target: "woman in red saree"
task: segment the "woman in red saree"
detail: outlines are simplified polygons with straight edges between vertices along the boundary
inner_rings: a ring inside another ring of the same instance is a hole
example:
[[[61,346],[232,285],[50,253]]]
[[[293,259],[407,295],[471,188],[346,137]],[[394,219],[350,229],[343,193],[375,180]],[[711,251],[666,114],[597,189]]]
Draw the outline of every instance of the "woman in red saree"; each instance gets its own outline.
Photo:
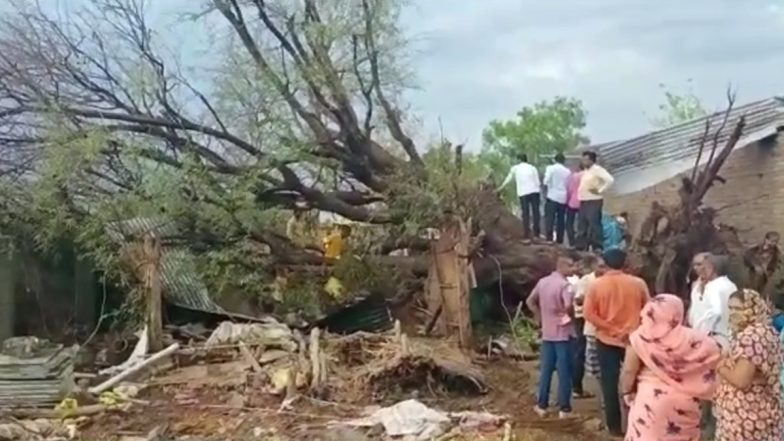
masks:
[[[719,344],[705,333],[683,326],[684,304],[678,297],[668,294],[662,294],[653,298],[642,311],[641,325],[630,337],[621,378],[621,388],[625,400],[630,406],[626,436],[626,441],[697,441],[700,437],[700,401],[710,399],[716,386],[716,368],[720,360],[721,352]]]

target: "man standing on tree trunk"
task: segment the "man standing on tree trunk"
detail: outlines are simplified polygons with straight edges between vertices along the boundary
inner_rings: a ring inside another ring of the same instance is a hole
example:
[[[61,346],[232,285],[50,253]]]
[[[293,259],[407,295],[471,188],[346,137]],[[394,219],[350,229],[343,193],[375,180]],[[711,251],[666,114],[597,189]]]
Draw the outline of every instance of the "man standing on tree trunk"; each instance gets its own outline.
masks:
[[[641,311],[650,297],[646,283],[640,278],[622,272],[626,259],[626,253],[618,249],[612,249],[604,252],[603,259],[608,269],[602,276],[597,278],[589,288],[585,297],[584,310],[585,319],[595,327],[597,342],[597,352],[600,369],[600,384],[603,397],[606,425],[612,436],[623,436],[625,432],[623,425],[621,398],[619,392],[619,380],[629,336],[639,325]]]
[[[559,244],[563,243],[565,228],[565,221],[567,197],[567,188],[569,179],[571,172],[564,164],[566,159],[562,153],[558,153],[555,157],[555,163],[547,167],[544,174],[543,187],[545,198],[545,236],[548,241],[552,241],[554,231],[555,233],[555,242]]]
[[[540,233],[540,200],[541,182],[537,168],[528,162],[527,154],[521,154],[519,157],[519,163],[511,167],[510,171],[503,182],[496,191],[500,192],[513,178],[515,180],[517,195],[520,201],[521,211],[521,215],[524,229],[525,237],[531,239],[531,232],[533,232],[533,237],[538,237]]]
[[[577,241],[575,231],[575,224],[578,216],[580,204],[579,193],[579,188],[583,172],[581,163],[577,169],[570,174],[567,185],[567,204],[565,220],[566,226],[565,228],[570,247],[577,247]]]
[[[586,151],[582,155],[582,164],[584,168],[578,192],[580,201],[580,206],[578,220],[578,247],[583,250],[601,251],[603,244],[602,221],[603,194],[612,184],[614,180],[608,171],[596,163],[597,157],[596,152]]]

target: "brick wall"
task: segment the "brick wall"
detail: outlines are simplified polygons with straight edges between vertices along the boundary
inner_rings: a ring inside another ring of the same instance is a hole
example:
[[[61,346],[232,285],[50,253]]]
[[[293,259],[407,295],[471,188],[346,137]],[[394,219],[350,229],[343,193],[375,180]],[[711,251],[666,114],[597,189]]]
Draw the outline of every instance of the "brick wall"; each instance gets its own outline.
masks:
[[[739,232],[740,238],[747,244],[758,242],[767,231],[778,231],[784,234],[784,134],[775,139],[753,144],[733,152],[724,165],[719,175],[727,180],[727,184],[715,183],[704,200],[705,204],[720,210],[718,218],[720,222],[734,226]],[[657,200],[661,203],[677,203],[677,191],[683,174],[633,193],[620,195],[610,193],[606,200],[606,210],[612,213],[628,211],[632,231],[636,232],[649,210],[651,203]]]

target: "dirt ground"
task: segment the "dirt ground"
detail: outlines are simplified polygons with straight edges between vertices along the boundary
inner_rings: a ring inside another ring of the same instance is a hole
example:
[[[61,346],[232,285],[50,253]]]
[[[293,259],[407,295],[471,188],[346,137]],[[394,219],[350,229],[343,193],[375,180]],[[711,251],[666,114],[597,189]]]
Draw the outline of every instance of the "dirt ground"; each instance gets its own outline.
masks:
[[[337,441],[366,441],[380,439],[378,430],[362,431],[330,428],[328,422],[358,417],[367,403],[334,402],[329,399],[301,398],[288,410],[279,411],[280,398],[267,394],[260,383],[251,374],[241,388],[238,382],[220,384],[216,376],[214,384],[207,383],[194,387],[184,385],[149,388],[139,398],[147,403],[132,406],[131,410],[92,417],[81,428],[81,440],[121,441],[124,437],[145,436],[153,429],[166,433],[167,439],[198,441],[238,440],[286,441],[290,440]],[[519,441],[601,440],[606,439],[596,426],[600,410],[598,399],[579,400],[575,404],[575,416],[567,421],[554,418],[541,419],[532,411],[537,383],[537,366],[535,362],[520,363],[507,360],[496,360],[480,363],[491,389],[487,394],[477,397],[457,397],[434,394],[432,390],[411,392],[409,396],[395,399],[415,398],[434,409],[449,411],[471,410],[488,412],[509,417],[515,439]],[[500,441],[504,435],[502,431],[472,435],[469,439]],[[596,393],[596,383],[589,379],[586,385],[589,390]]]

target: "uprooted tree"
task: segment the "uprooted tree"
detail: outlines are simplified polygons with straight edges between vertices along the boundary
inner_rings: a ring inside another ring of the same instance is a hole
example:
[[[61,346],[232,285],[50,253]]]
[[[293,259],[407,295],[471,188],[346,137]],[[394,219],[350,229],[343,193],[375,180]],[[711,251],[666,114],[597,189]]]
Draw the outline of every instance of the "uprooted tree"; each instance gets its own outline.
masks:
[[[742,255],[743,250],[735,230],[730,226],[716,224],[717,209],[703,205],[703,199],[711,187],[717,182],[725,182],[719,172],[743,134],[746,119],[741,115],[731,128],[727,126],[735,101],[734,94],[728,90],[728,107],[724,112],[707,118],[690,175],[682,177],[677,204],[669,205],[653,202],[649,213],[643,222],[632,249],[638,260],[639,270],[653,286],[656,292],[667,292],[685,296],[689,290],[687,278],[693,256],[701,251],[733,256]]]
[[[479,188],[479,180],[467,177],[473,165],[458,149],[439,145],[423,156],[410,136],[399,99],[408,73],[400,63],[406,47],[398,21],[400,2],[393,0],[314,1],[214,0],[201,2],[191,13],[178,12],[187,36],[208,36],[202,52],[182,58],[161,42],[178,38],[170,29],[153,28],[143,0],[94,0],[66,13],[45,10],[39,5],[17,0],[14,12],[4,15],[0,39],[0,135],[4,220],[43,243],[67,233],[101,265],[117,264],[116,244],[106,239],[106,225],[140,217],[163,218],[171,222],[181,243],[200,257],[204,272],[217,288],[249,291],[283,266],[303,271],[323,271],[324,255],[294,243],[284,234],[282,213],[299,206],[382,227],[383,235],[367,250],[373,266],[391,266],[408,273],[423,274],[428,263],[419,256],[393,257],[387,253],[397,248],[422,249],[421,230],[438,224],[446,212],[474,218],[474,225],[488,233],[476,263],[478,276],[491,279],[503,271],[508,282],[527,283],[551,263],[538,259],[538,253],[552,253],[548,247],[524,247],[518,223],[493,193]]]
[[[482,239],[471,249],[477,278],[482,283],[497,283],[518,292],[551,269],[554,246],[525,244],[519,222],[484,183],[475,159],[446,144],[425,151],[412,140],[400,100],[406,82],[405,45],[398,20],[401,4],[396,0],[212,0],[199,2],[190,13],[178,11],[183,36],[170,29],[151,26],[144,0],[94,0],[66,13],[44,10],[35,3],[16,1],[14,11],[3,16],[0,32],[0,167],[4,227],[21,230],[43,245],[66,233],[101,266],[117,265],[116,244],[106,239],[107,225],[145,216],[171,221],[176,240],[200,258],[202,272],[216,291],[232,289],[254,294],[282,269],[322,274],[326,263],[322,254],[290,240],[283,232],[284,212],[301,207],[380,227],[381,232],[363,252],[368,267],[381,269],[379,279],[389,279],[390,267],[398,274],[424,275],[428,268],[421,231],[453,215],[469,218]],[[688,233],[701,198],[716,176],[715,170],[700,181],[687,210],[670,219],[671,245],[679,248],[679,237]],[[204,39],[200,48],[184,57],[161,43],[185,37]],[[651,240],[643,254],[659,265],[673,260]],[[389,251],[401,248],[413,250],[409,257],[388,256]]]

